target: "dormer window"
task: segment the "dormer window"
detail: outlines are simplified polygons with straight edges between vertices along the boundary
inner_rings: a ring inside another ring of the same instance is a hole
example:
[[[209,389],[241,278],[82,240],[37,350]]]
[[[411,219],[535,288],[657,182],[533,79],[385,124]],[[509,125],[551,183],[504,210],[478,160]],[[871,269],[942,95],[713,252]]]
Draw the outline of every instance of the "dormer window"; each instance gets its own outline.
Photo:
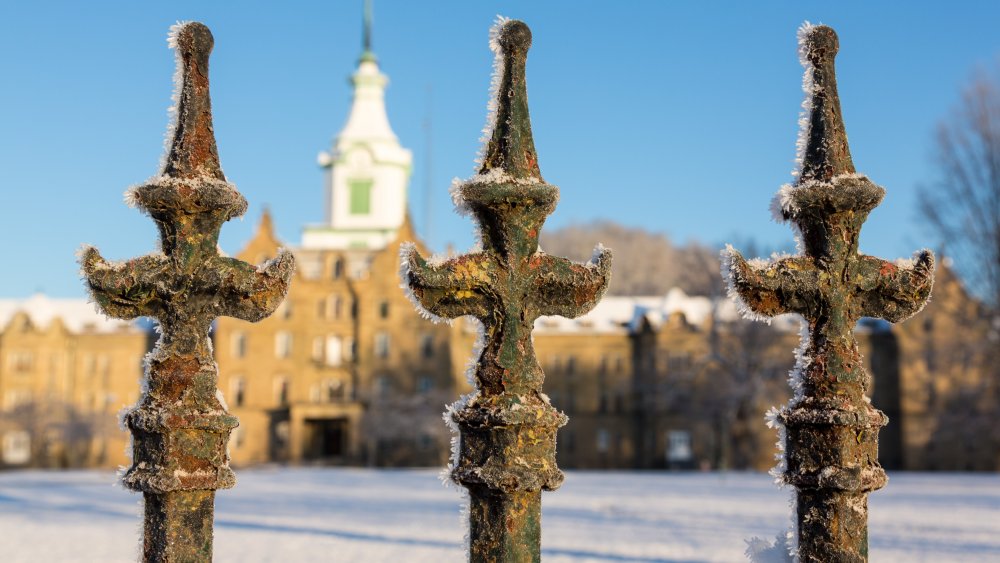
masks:
[[[371,195],[373,180],[369,179],[353,179],[348,181],[349,191],[349,209],[351,215],[366,215],[370,213]]]

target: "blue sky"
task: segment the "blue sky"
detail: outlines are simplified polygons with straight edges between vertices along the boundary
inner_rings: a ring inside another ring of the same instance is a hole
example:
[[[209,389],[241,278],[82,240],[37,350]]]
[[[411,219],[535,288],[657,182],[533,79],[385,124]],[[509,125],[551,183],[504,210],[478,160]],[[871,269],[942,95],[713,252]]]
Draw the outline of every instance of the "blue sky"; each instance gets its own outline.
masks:
[[[888,190],[884,203],[873,213],[862,235],[862,250],[890,259],[941,242],[917,223],[915,188],[930,178],[933,128],[957,102],[961,88],[975,70],[1000,58],[1000,4],[993,2],[906,3],[830,2],[497,2],[376,0],[374,49],[391,81],[386,97],[391,121],[402,143],[415,153],[410,205],[419,231],[426,233],[426,200],[431,202],[430,244],[439,250],[449,241],[461,250],[471,243],[471,223],[452,212],[447,189],[451,178],[470,176],[484,119],[492,59],[486,35],[496,13],[527,21],[535,35],[528,68],[528,85],[536,144],[544,177],[563,191],[548,228],[601,218],[664,232],[676,241],[697,240],[714,246],[754,238],[763,247],[789,247],[792,231],[769,220],[768,205],[773,192],[790,179],[802,92],[795,33],[804,20],[831,25],[839,32],[838,83],[856,167]],[[8,2],[0,11],[5,26],[0,38],[0,191],[0,222],[6,267],[0,278],[0,297],[23,297],[39,290],[58,296],[83,296],[73,252],[84,242],[97,245],[108,258],[123,259],[151,251],[157,237],[152,221],[122,204],[122,191],[157,172],[172,87],[173,57],[164,40],[176,20],[200,20],[211,26],[216,38],[211,71],[215,126],[225,172],[251,202],[247,218],[223,226],[222,248],[234,253],[249,238],[264,204],[272,208],[281,238],[297,243],[302,225],[322,221],[322,175],[314,159],[344,124],[351,97],[347,81],[360,52],[361,0],[329,2]],[[425,118],[432,115],[432,180],[428,195]]]

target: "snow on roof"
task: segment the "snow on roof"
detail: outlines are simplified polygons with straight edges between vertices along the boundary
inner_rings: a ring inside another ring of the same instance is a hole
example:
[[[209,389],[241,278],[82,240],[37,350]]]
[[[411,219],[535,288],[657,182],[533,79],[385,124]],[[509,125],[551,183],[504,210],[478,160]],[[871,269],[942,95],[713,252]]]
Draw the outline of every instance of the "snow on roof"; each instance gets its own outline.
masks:
[[[87,331],[106,333],[129,329],[139,330],[132,322],[110,319],[97,311],[94,304],[84,299],[54,298],[38,293],[26,299],[0,299],[0,331],[6,330],[13,317],[19,312],[24,312],[37,329],[45,330],[57,317],[69,331],[75,333]]]
[[[739,322],[744,321],[734,303],[728,298],[714,299],[704,296],[689,296],[681,288],[674,288],[662,296],[605,296],[592,311],[576,319],[553,316],[540,317],[535,323],[535,331],[540,334],[587,333],[627,333],[637,330],[644,319],[658,329],[674,315],[682,314],[689,325],[701,326],[714,314],[714,318],[724,322]],[[781,331],[799,331],[799,324],[797,315],[781,315],[773,319],[772,324]]]

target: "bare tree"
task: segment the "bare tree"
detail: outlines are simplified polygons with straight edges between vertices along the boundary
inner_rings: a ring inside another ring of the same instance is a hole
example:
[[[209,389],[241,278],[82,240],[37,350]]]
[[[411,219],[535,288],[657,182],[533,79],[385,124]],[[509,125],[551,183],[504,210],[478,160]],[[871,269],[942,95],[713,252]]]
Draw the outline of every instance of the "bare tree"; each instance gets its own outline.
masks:
[[[939,237],[947,254],[951,256],[973,293],[983,298],[995,312],[1000,308],[1000,61],[991,69],[978,72],[965,89],[960,103],[947,118],[938,125],[935,140],[937,177],[932,184],[920,187],[919,212]]]
[[[546,252],[579,260],[589,260],[592,250],[586,241],[598,240],[615,252],[615,269],[608,292],[613,295],[653,295],[664,294],[672,288],[679,287],[689,294],[700,295],[718,295],[721,291],[718,250],[693,242],[680,246],[674,245],[666,235],[626,226],[610,221],[597,221],[592,223],[572,225],[543,233],[541,243]]]
[[[953,333],[938,336],[943,342],[926,342],[924,348],[934,378],[947,377],[949,373],[981,373],[974,381],[956,380],[945,397],[930,396],[941,404],[930,406],[938,415],[937,424],[929,446],[947,453],[940,457],[949,469],[995,469],[1000,463],[1000,456],[989,459],[974,452],[996,450],[1000,442],[1000,430],[997,423],[1000,418],[1000,63],[1000,59],[989,69],[979,71],[964,89],[961,101],[948,117],[938,125],[935,138],[936,178],[932,184],[920,187],[919,212],[940,238],[945,255],[950,257],[970,292],[983,300],[984,307],[943,310],[942,315],[949,315]]]

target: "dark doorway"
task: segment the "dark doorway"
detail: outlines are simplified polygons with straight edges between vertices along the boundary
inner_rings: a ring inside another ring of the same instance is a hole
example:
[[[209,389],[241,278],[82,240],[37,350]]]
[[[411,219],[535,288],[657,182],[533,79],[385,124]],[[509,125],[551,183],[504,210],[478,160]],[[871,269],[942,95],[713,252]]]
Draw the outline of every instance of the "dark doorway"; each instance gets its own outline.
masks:
[[[345,455],[347,419],[306,419],[305,424],[307,439],[307,447],[304,453],[305,459],[317,460],[341,458]]]

